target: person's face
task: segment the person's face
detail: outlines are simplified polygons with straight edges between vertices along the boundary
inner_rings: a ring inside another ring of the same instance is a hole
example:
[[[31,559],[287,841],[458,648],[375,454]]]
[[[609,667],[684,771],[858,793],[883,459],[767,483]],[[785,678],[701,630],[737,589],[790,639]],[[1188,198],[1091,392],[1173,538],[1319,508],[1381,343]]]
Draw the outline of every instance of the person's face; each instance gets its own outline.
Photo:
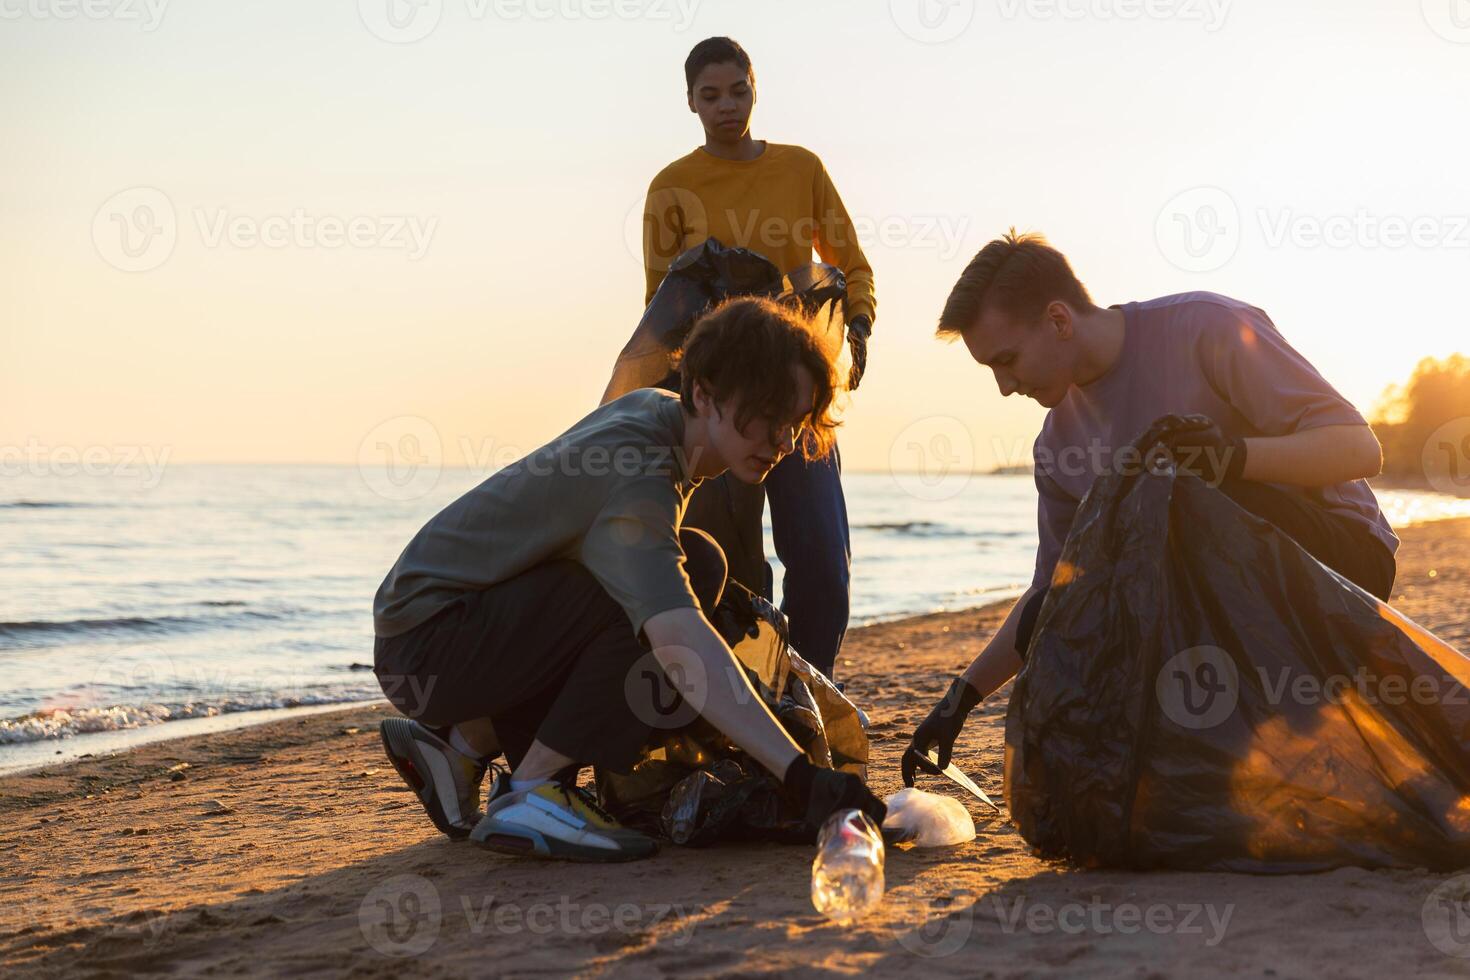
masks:
[[[733,398],[716,405],[697,383],[694,390],[694,399],[699,415],[706,420],[709,448],[729,472],[744,483],[761,484],[781,459],[795,450],[801,439],[813,408],[815,385],[811,373],[801,366],[793,369],[793,381],[796,391],[795,410],[790,418],[754,415],[742,429],[736,426],[737,405]]]
[[[1052,302],[1038,320],[1028,321],[1015,318],[992,308],[985,309],[973,324],[961,332],[964,342],[974,360],[992,371],[998,388],[1004,397],[1019,393],[1050,409],[1060,403],[1071,386],[1072,341],[1075,326],[1071,309],[1063,302]]]
[[[708,137],[719,142],[736,142],[747,134],[755,99],[754,85],[746,72],[733,63],[716,63],[705,66],[694,79],[694,85],[688,97],[690,109],[698,115]]]

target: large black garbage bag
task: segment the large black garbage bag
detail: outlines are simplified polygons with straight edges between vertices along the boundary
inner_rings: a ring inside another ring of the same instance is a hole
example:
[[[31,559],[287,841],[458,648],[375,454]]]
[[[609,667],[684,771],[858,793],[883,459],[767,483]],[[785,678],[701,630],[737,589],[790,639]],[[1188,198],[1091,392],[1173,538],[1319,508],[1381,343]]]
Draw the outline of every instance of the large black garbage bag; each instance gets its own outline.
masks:
[[[1294,541],[1193,476],[1177,475],[1165,456],[1162,468],[1100,478],[1080,506],[1008,707],[1004,782],[1012,817],[1024,838],[1044,855],[1096,866],[1298,873],[1344,866],[1457,869],[1470,863],[1470,659],[1317,562]]]
[[[750,295],[765,296],[800,307],[815,323],[817,335],[835,358],[845,338],[845,275],[831,265],[815,263],[783,273],[765,257],[748,249],[726,247],[713,237],[677,256],[619,356],[602,398],[603,404],[640,387],[662,387],[677,392],[679,385],[672,360],[700,315],[729,297]],[[769,599],[772,593],[763,547],[762,514],[765,496],[762,487],[746,484],[726,474],[701,486],[690,499],[683,523],[708,532],[725,551],[731,578]]]
[[[812,830],[803,824],[805,814],[787,797],[779,780],[702,719],[696,717],[691,722],[652,732],[640,759],[628,773],[596,772],[596,785],[602,805],[622,822],[681,844],[700,845],[731,839],[758,839],[808,843],[815,839]],[[807,664],[790,645],[785,616],[760,597],[735,583],[729,583],[713,621],[761,698],[813,764],[866,777],[869,742],[855,707],[824,675]],[[675,709],[669,718],[681,721],[682,715]]]

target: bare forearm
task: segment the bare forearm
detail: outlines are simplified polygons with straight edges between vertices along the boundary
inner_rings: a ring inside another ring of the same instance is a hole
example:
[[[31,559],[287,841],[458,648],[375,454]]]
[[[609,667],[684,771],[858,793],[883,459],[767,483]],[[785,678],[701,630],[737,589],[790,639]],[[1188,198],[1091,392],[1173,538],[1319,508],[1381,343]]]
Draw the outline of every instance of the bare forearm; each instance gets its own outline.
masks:
[[[685,621],[673,635],[649,636],[656,643],[654,655],[669,675],[688,679],[688,690],[680,692],[699,712],[702,717],[775,775],[781,776],[801,751],[766,706],[719,635],[700,616],[697,625]]]
[[[1310,487],[1326,486],[1374,476],[1380,472],[1382,463],[1381,449],[1371,429],[1367,426],[1343,425],[1317,428],[1278,437],[1256,437],[1246,439],[1246,461],[1243,476],[1246,480]]]
[[[1022,661],[1016,650],[1019,623],[1026,605],[1034,593],[1035,589],[1028,589],[1012,608],[1001,626],[983,650],[963,673],[964,679],[984,697],[988,697],[1013,677],[1019,671]]]

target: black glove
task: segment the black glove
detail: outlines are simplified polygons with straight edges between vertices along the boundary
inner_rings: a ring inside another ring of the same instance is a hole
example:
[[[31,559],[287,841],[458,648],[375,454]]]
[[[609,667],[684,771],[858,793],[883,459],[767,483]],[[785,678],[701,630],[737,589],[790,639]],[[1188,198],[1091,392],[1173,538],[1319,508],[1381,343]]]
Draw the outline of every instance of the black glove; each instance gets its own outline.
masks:
[[[871,319],[866,315],[857,315],[847,325],[847,339],[850,347],[852,361],[847,390],[856,390],[865,371],[867,356],[867,343],[872,331]]]
[[[861,779],[853,774],[816,767],[804,756],[798,756],[788,768],[783,778],[783,785],[799,803],[805,803],[805,826],[814,836],[831,814],[847,809],[858,809],[871,818],[880,827],[886,814],[886,805],[870,792]]]
[[[937,746],[937,763],[941,769],[949,766],[954,744],[968,715],[982,701],[982,694],[961,677],[955,677],[944,697],[915,731],[909,749],[922,755],[932,746]],[[905,786],[914,786],[915,768],[910,754],[906,752],[902,764],[902,775]]]
[[[1246,446],[1244,440],[1227,436],[1214,420],[1202,415],[1190,415],[1180,417],[1160,433],[1157,442],[1169,450],[1179,471],[1193,474],[1215,488],[1226,480],[1236,480],[1242,477],[1246,461]]]

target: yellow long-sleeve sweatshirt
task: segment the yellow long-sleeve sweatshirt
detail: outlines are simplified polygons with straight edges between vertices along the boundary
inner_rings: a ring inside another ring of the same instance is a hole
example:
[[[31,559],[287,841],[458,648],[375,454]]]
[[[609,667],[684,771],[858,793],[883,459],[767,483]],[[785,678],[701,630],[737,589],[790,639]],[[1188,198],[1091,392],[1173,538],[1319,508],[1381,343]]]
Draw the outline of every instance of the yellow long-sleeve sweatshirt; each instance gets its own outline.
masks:
[[[666,166],[652,181],[645,204],[643,246],[647,283],[645,304],[651,300],[674,257],[712,236],[726,246],[746,248],[766,256],[784,273],[812,261],[813,248],[823,261],[842,269],[848,282],[847,317],[863,314],[875,320],[874,278],[845,207],[821,161],[814,153],[799,146],[767,143],[761,155],[750,161],[721,160],[700,148]]]

